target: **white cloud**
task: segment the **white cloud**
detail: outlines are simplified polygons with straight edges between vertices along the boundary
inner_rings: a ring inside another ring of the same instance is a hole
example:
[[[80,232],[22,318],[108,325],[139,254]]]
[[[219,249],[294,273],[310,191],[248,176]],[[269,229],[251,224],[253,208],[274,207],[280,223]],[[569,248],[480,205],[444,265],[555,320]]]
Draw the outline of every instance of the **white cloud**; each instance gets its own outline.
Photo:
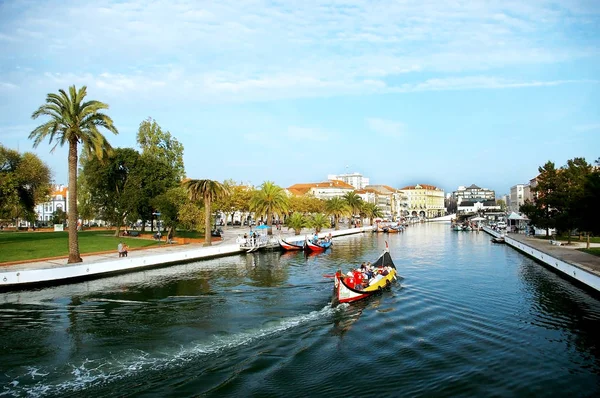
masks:
[[[403,136],[406,128],[404,124],[400,122],[389,120],[377,118],[368,118],[366,122],[369,129],[379,134],[387,137],[396,138]]]

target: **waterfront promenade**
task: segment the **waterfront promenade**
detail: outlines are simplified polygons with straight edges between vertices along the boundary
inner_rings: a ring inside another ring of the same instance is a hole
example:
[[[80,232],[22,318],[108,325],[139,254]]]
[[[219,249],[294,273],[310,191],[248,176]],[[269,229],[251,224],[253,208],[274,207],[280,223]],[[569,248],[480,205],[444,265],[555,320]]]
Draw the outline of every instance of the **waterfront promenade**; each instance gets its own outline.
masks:
[[[223,239],[207,247],[197,244],[172,245],[166,244],[141,250],[134,250],[129,252],[127,257],[119,258],[116,246],[114,252],[82,255],[83,262],[74,264],[67,264],[67,258],[50,259],[12,264],[0,265],[0,289],[22,288],[32,284],[53,283],[64,283],[70,280],[98,277],[109,274],[135,271],[155,267],[243,253],[237,239],[249,230],[245,228],[226,228],[223,235]],[[330,234],[334,237],[371,231],[373,227],[367,227],[335,230],[331,229],[324,229],[318,236],[323,237]],[[274,236],[280,236],[284,238],[294,237],[293,231],[283,231],[274,231]],[[303,234],[296,236],[295,239],[303,239],[305,235],[313,235],[309,230],[305,230]]]
[[[516,233],[502,234],[487,227],[482,228],[489,234],[496,237],[502,236],[505,238],[505,242],[514,248],[528,255],[533,257],[562,274],[575,279],[600,292],[600,257],[577,250],[575,249],[585,248],[585,242],[573,241],[571,245],[565,245],[563,241],[561,245],[553,244],[549,241]],[[600,244],[591,244],[590,247],[600,247]]]

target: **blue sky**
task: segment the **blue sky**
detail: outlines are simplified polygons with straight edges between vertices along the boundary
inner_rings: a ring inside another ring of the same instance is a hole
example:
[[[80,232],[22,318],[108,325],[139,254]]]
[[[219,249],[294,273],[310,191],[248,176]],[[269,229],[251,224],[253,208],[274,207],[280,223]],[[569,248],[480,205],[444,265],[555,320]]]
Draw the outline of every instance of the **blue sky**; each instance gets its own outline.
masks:
[[[46,94],[71,85],[87,85],[89,98],[105,102],[121,134],[108,137],[113,146],[134,147],[138,123],[150,116],[184,144],[187,176],[194,178],[231,179],[259,184],[268,179],[286,187],[295,183],[323,181],[328,174],[359,171],[374,183],[400,187],[418,182],[436,185],[448,192],[473,183],[505,194],[513,184],[527,182],[548,159],[561,166],[570,158],[585,157],[590,163],[600,156],[600,1],[517,0],[393,1],[343,0],[263,1],[259,0],[185,1],[15,1],[0,1],[0,143],[21,151],[33,151],[52,167],[56,183],[67,183],[66,148],[49,153],[50,145],[42,144],[34,151],[27,136],[42,120],[31,120],[31,113],[44,102]]]

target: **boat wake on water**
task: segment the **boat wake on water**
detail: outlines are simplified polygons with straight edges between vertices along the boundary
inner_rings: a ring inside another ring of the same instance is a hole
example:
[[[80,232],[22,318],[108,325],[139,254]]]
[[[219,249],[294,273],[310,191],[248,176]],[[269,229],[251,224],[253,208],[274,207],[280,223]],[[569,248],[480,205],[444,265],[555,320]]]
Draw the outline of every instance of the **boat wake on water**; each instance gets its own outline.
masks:
[[[320,310],[276,321],[261,328],[228,336],[217,336],[207,341],[192,342],[187,345],[151,353],[138,350],[128,350],[97,359],[85,359],[79,364],[68,363],[61,367],[46,368],[40,367],[27,367],[22,375],[4,374],[10,381],[5,380],[0,391],[0,397],[17,397],[21,396],[38,397],[60,395],[83,391],[131,377],[139,376],[144,373],[177,369],[206,356],[218,355],[268,338],[310,322],[332,316],[346,307],[332,308],[328,305]]]

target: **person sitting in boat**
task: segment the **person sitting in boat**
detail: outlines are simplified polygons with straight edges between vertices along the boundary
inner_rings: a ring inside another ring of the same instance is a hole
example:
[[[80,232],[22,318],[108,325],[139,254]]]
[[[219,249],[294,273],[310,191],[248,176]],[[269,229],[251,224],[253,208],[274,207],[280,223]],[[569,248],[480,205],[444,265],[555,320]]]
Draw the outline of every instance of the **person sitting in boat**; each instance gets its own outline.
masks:
[[[316,234],[316,231],[313,237],[313,242],[316,243],[320,240],[319,239],[317,232]]]
[[[363,288],[363,275],[361,271],[359,270],[354,270],[353,274],[354,284],[354,289],[358,290],[362,290]]]

